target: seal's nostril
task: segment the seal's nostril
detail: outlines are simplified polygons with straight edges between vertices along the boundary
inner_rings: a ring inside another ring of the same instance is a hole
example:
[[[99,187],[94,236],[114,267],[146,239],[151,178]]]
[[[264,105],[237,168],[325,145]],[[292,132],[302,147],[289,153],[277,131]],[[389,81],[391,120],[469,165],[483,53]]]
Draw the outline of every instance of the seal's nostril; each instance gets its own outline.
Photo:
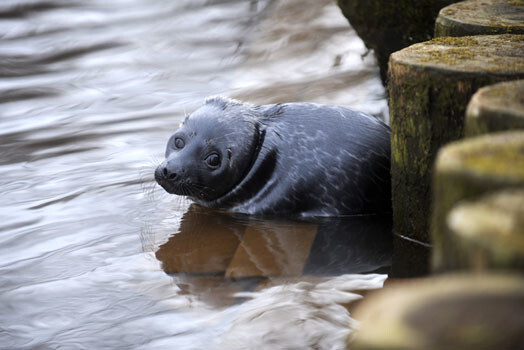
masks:
[[[169,175],[168,174],[167,168],[164,168],[163,171],[163,175],[165,176]]]
[[[168,179],[170,180],[174,180],[177,176],[177,174],[175,173],[171,173],[170,175],[169,173]]]

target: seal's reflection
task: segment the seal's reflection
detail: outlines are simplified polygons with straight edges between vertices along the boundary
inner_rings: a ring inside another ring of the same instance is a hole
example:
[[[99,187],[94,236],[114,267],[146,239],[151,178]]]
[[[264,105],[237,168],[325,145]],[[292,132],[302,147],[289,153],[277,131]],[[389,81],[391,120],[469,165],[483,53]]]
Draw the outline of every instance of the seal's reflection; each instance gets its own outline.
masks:
[[[157,250],[156,255],[166,273],[175,275],[185,282],[189,293],[202,295],[204,290],[216,295],[223,286],[228,293],[234,290],[244,290],[254,288],[262,282],[279,283],[288,280],[306,279],[352,273],[387,272],[391,262],[391,216],[363,216],[336,218],[309,219],[304,221],[264,220],[242,216],[238,217],[204,208],[193,204],[182,218],[179,231]],[[233,281],[236,287],[231,290]]]

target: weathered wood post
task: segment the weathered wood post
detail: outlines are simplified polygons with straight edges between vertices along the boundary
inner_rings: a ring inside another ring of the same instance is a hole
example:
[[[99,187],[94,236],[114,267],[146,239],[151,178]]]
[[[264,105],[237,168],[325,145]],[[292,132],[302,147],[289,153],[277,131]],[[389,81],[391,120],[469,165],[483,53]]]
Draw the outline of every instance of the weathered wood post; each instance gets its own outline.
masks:
[[[433,210],[431,228],[433,245],[432,266],[435,271],[446,271],[468,268],[468,256],[464,254],[459,241],[448,230],[446,224],[450,210],[462,200],[473,200],[483,195],[497,190],[524,187],[524,131],[514,131],[491,134],[470,138],[452,143],[442,148],[439,154],[435,165],[433,190],[434,194]]]
[[[524,186],[523,188],[506,190],[487,195],[479,199],[462,202],[452,209],[446,220],[447,232],[457,244],[460,249],[464,268],[475,271],[492,270],[512,270],[524,272]]]
[[[492,349],[519,349],[524,341],[523,327],[524,323],[522,316],[524,312],[524,281],[520,275],[464,275],[460,274],[399,282],[367,296],[355,311],[354,316],[360,323],[358,331],[353,342],[349,345],[352,350],[395,350],[404,349],[408,350],[465,349],[487,350]]]
[[[461,36],[476,35],[499,34],[509,33],[510,34],[524,34],[524,0],[518,0],[513,1],[503,0],[470,0],[456,3],[441,9],[435,23],[435,37],[448,36]]]
[[[524,35],[505,35],[446,38],[437,38],[430,41],[414,45],[392,54],[389,63],[389,96],[392,137],[392,189],[394,228],[396,233],[421,242],[429,243],[429,224],[431,196],[430,188],[433,165],[438,149],[447,143],[461,138],[464,134],[464,118],[466,107],[471,97],[480,87],[502,81],[524,78]],[[423,273],[428,266],[427,262],[420,270],[415,272]]]
[[[468,105],[466,113],[465,130],[466,136],[473,136],[493,132],[520,129],[524,129],[524,79],[491,85],[480,89],[473,96]]]

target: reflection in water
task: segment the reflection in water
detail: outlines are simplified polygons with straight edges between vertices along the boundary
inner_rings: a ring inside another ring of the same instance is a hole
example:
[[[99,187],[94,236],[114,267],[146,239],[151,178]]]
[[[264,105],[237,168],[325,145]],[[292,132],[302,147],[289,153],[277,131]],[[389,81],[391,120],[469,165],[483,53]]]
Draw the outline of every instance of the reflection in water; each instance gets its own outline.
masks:
[[[360,216],[341,218],[318,218],[305,221],[264,220],[218,212],[193,204],[182,218],[178,232],[171,236],[156,252],[156,256],[162,263],[163,270],[175,277],[177,281],[184,281],[184,289],[215,305],[229,304],[233,303],[235,292],[257,289],[263,286],[285,284],[299,280],[312,281],[324,281],[323,277],[351,274],[369,273],[388,270],[391,262],[391,216]],[[221,290],[220,297],[214,292]]]
[[[387,270],[391,261],[391,216],[361,216],[341,218],[321,218],[304,221],[263,220],[242,216],[235,216],[192,205],[182,218],[178,231],[159,247],[156,256],[162,263],[163,270],[172,276],[184,293],[195,296],[200,300],[215,307],[231,307],[224,312],[231,315],[230,325],[218,342],[219,347],[225,349],[238,349],[255,348],[266,349],[279,344],[288,348],[343,348],[354,322],[343,305],[362,297],[350,291],[380,288],[386,276],[370,272]]]
[[[385,275],[360,274],[388,264],[387,246],[377,230],[351,227],[345,234],[319,223],[262,222],[188,211],[188,203],[179,197],[167,195],[154,187],[153,169],[161,158],[166,140],[187,113],[199,106],[207,95],[233,95],[257,104],[295,100],[340,104],[378,115],[384,114],[386,103],[372,54],[361,58],[366,50],[332,0],[110,0],[0,0],[0,257],[0,349],[235,349],[247,344],[276,349],[275,343],[293,348],[341,348],[349,331],[349,312],[340,305],[357,297],[348,291],[381,288]]]
[[[236,315],[231,321],[231,325],[218,342],[218,348],[224,349],[345,349],[351,331],[356,324],[342,304],[348,304],[362,297],[357,294],[348,291],[374,289],[382,287],[386,275],[367,274],[365,275],[344,275],[329,279],[294,283],[288,283],[260,290],[256,292],[239,294],[252,299],[236,307]]]
[[[178,232],[170,237],[168,241],[160,246],[156,254],[166,273],[200,276],[218,276],[235,279],[249,278],[297,277],[302,275],[329,276],[351,273],[364,273],[373,272],[390,265],[391,259],[391,216],[359,216],[336,218],[320,218],[303,221],[264,220],[243,216],[235,216],[192,205],[182,218]]]

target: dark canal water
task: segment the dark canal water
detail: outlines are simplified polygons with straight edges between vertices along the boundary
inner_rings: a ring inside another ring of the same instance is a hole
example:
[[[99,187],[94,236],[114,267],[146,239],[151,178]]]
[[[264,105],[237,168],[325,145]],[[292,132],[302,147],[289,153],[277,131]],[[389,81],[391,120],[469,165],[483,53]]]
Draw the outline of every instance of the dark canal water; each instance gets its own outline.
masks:
[[[153,181],[153,170],[162,157],[167,139],[186,114],[199,106],[206,96],[220,94],[258,103],[305,101],[346,105],[383,117],[388,111],[375,62],[332,1],[161,0],[1,0],[0,11],[0,349],[341,349],[355,324],[346,306],[361,297],[355,292],[382,287],[390,261],[389,218],[363,217],[312,222],[267,221],[224,215],[190,205],[187,200],[164,193]]]

